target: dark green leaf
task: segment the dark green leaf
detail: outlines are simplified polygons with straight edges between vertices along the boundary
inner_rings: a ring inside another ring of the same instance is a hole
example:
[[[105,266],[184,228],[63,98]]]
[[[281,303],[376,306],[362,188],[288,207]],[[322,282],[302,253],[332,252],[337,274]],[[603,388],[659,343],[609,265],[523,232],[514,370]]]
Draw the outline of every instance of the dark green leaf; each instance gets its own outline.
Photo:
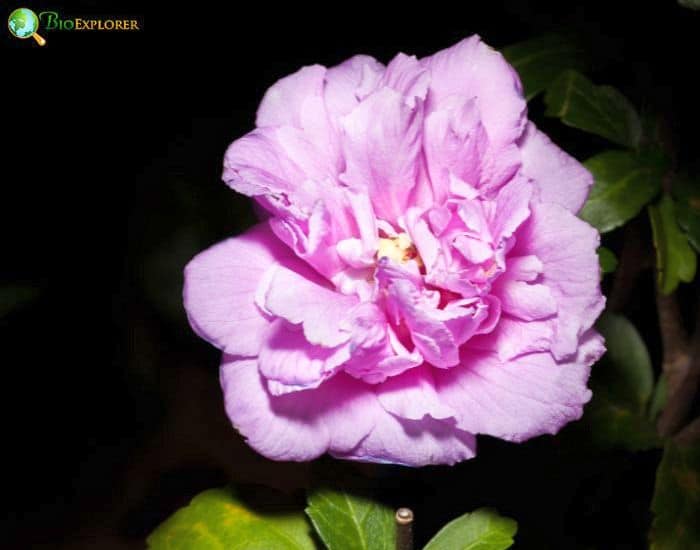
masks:
[[[603,233],[608,232],[622,225],[637,215],[647,203],[655,197],[660,190],[663,176],[666,169],[666,163],[662,157],[650,155],[643,157],[624,151],[608,151],[588,159],[584,164],[593,174],[595,182],[579,216]]]
[[[525,95],[528,101],[544,90],[566,69],[586,70],[588,63],[584,48],[574,37],[561,34],[554,33],[517,43],[505,48],[502,53],[518,73],[523,84]]]
[[[650,358],[645,344],[635,327],[625,317],[607,313],[598,320],[597,327],[606,340],[607,353],[593,368],[591,383],[593,398],[585,412],[585,417],[593,442],[602,447],[618,447],[634,450],[646,449],[659,445],[654,424],[647,418],[647,404],[653,391],[653,371]]]
[[[596,325],[598,329],[605,338],[607,351],[603,359],[605,372],[601,372],[599,379],[608,386],[608,393],[620,403],[626,405],[634,412],[643,413],[653,390],[654,381],[652,364],[646,345],[634,325],[623,316],[605,312],[600,318]]]
[[[393,510],[363,495],[327,488],[319,488],[309,494],[306,511],[319,535],[329,550],[394,550],[396,539],[394,516]]]
[[[513,538],[517,530],[517,522],[511,519],[500,516],[494,510],[486,509],[479,509],[471,513],[465,514],[448,523],[430,540],[423,550],[502,550],[511,547],[513,543]]]
[[[658,278],[658,286],[663,293],[668,294],[674,290],[681,281],[688,282],[693,280],[696,270],[696,254],[690,246],[687,238],[680,230],[676,217],[674,203],[669,195],[665,194],[658,204],[649,206],[649,213],[652,225],[654,244],[656,251]]]
[[[640,140],[642,127],[639,115],[627,98],[614,88],[607,86],[597,86],[576,71],[565,71],[556,80],[547,91],[545,102],[547,106],[546,115],[560,118],[565,124],[603,137],[613,142],[627,147],[636,148]]]
[[[689,242],[692,244],[696,251],[700,252],[700,181],[682,175],[676,177],[673,182],[672,193],[674,197],[677,217],[679,224],[687,235]]]
[[[658,416],[665,406],[667,398],[667,385],[666,376],[662,373],[659,378],[654,389],[649,408],[649,412],[648,416],[651,421],[655,421]]]
[[[700,0],[678,0],[679,5],[683,6],[683,7],[695,10],[700,10]]]
[[[277,549],[284,550],[311,550],[317,548],[312,538],[310,526],[302,511],[274,503],[266,505],[264,510],[247,506],[228,489],[215,489],[206,491],[195,497],[187,507],[181,509],[162,524],[150,535],[147,541],[149,548],[171,550],[179,549],[184,550],[192,549],[263,550]]]
[[[30,303],[37,298],[40,292],[38,288],[29,286],[16,285],[0,286],[0,318],[21,307]]]
[[[681,447],[669,442],[664,449],[664,454],[657,471],[655,487],[651,508],[655,515],[650,536],[651,540],[651,550],[686,550],[697,547],[700,539],[700,445]]]
[[[619,448],[631,451],[640,451],[658,447],[661,443],[654,424],[642,414],[634,413],[627,407],[619,404],[598,387],[593,389],[594,395],[591,403],[587,406],[584,418],[585,425],[588,430],[591,441],[598,448],[604,449]]]
[[[614,272],[617,266],[618,262],[616,257],[613,252],[608,249],[604,247],[600,247],[597,251],[599,259],[601,270],[603,274]]]

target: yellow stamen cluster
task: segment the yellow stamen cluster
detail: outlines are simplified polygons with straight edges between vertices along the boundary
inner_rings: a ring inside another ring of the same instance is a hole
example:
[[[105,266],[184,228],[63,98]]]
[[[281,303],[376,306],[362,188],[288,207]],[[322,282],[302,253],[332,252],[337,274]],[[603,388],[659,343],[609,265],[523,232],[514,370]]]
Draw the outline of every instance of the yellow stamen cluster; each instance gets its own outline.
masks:
[[[416,248],[406,233],[401,233],[393,238],[380,238],[377,253],[377,258],[387,257],[399,263],[404,263],[414,259],[419,265],[423,265]]]

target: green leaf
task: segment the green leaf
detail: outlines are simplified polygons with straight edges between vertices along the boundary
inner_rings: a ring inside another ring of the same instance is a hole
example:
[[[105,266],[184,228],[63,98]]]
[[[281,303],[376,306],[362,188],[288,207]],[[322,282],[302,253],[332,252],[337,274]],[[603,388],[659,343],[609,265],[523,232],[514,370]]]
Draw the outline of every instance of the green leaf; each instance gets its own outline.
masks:
[[[651,507],[655,516],[650,534],[651,550],[686,550],[697,547],[700,540],[700,471],[700,445],[682,447],[669,442],[665,447],[663,457],[657,471],[654,494]]]
[[[658,278],[658,286],[663,293],[668,294],[674,290],[681,281],[688,282],[693,280],[696,270],[696,254],[690,246],[687,238],[680,230],[676,217],[674,203],[669,195],[665,194],[657,204],[649,206],[649,214],[652,226],[654,245],[656,249],[656,254]]]
[[[500,516],[494,510],[484,508],[465,514],[448,523],[429,541],[423,550],[501,550],[511,547],[513,543],[513,538],[517,530],[517,522],[511,519]]]
[[[597,328],[605,338],[607,351],[603,359],[605,371],[599,378],[608,385],[608,393],[622,404],[626,405],[634,412],[643,412],[653,391],[654,379],[652,363],[646,346],[641,336],[633,324],[623,316],[605,312],[598,321]]]
[[[585,70],[589,64],[584,47],[574,38],[558,33],[553,33],[514,44],[505,48],[502,52],[505,57],[518,73],[523,84],[525,95],[528,101],[544,90],[566,69]]]
[[[185,549],[268,550],[311,550],[317,548],[312,537],[310,526],[301,511],[275,502],[265,503],[262,510],[258,505],[254,508],[247,506],[228,489],[223,488],[205,491],[194,498],[189,505],[181,509],[162,524],[147,539],[148,548],[168,550]]]
[[[0,286],[0,319],[7,315],[13,311],[22,307],[32,302],[38,297],[40,290],[36,287],[17,285]]]
[[[660,191],[663,176],[666,169],[666,163],[662,156],[650,155],[640,156],[624,151],[608,151],[588,159],[584,164],[593,174],[595,182],[579,216],[603,233],[608,232],[622,225],[637,215],[647,203],[653,199]]]
[[[564,124],[601,136],[615,143],[635,149],[640,141],[642,130],[640,118],[630,101],[617,90],[609,86],[597,86],[576,71],[564,71],[548,89],[545,99],[547,108],[546,115],[560,118]]]
[[[675,200],[676,211],[678,222],[681,227],[685,232],[689,241],[696,251],[700,252],[700,181],[694,180],[684,175],[676,177],[673,182],[672,193]]]
[[[592,441],[600,447],[619,447],[631,450],[638,450],[656,447],[659,443],[654,424],[647,418],[647,404],[652,394],[654,381],[651,360],[645,344],[635,327],[624,317],[606,312],[598,321],[597,327],[606,340],[607,353],[593,368],[591,383],[593,394],[592,402],[586,407],[585,418]]]
[[[678,4],[683,7],[688,8],[694,10],[700,10],[700,0],[678,0]]]
[[[614,253],[607,248],[603,247],[599,247],[597,251],[599,259],[601,270],[603,274],[614,272],[618,265],[618,261]]]
[[[329,550],[394,550],[396,539],[396,531],[393,510],[361,494],[327,488],[317,488],[309,494],[306,511],[319,535]]]
[[[648,418],[654,422],[665,406],[667,399],[667,381],[666,376],[662,373],[659,378],[654,389],[649,408]]]

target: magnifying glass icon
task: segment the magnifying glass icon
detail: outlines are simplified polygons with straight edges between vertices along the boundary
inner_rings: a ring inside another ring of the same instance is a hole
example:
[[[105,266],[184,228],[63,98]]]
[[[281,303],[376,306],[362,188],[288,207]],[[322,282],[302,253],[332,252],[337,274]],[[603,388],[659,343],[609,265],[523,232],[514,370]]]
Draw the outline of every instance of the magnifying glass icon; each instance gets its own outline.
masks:
[[[46,40],[37,32],[39,27],[39,18],[33,11],[27,8],[18,8],[13,11],[8,18],[8,27],[12,35],[20,39],[34,38],[39,46],[45,46]]]

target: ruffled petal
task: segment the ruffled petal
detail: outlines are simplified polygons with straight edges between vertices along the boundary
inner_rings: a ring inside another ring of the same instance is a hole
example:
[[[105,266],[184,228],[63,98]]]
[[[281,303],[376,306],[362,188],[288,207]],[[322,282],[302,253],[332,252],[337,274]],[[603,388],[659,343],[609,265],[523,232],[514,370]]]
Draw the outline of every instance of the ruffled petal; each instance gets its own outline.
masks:
[[[275,460],[304,461],[311,460],[328,451],[340,453],[350,452],[373,429],[378,413],[382,412],[373,393],[362,383],[341,373],[328,380],[318,388],[275,396],[268,391],[260,374],[255,360],[242,360],[224,355],[220,372],[220,379],[224,394],[226,411],[233,424],[246,439],[249,445],[268,458]]]
[[[397,376],[390,378],[385,382],[377,386],[376,391],[380,404],[390,413],[400,418],[415,420],[421,420],[427,416],[440,420],[454,417],[455,413],[450,407],[441,402],[440,398],[436,392],[434,380],[429,366],[423,365]]]
[[[551,203],[532,204],[532,215],[518,233],[518,241],[513,251],[514,256],[535,255],[542,263],[543,267],[539,282],[548,287],[557,305],[557,315],[554,321],[554,335],[551,351],[559,359],[576,352],[581,335],[591,327],[604,308],[605,298],[600,291],[599,261],[596,252],[600,237],[596,230],[561,206]]]
[[[429,97],[429,112],[439,108],[442,102],[455,95],[466,98],[474,98],[490,140],[496,149],[514,142],[522,133],[526,120],[526,103],[522,94],[522,89],[518,76],[502,55],[482,42],[478,36],[474,35],[421,61],[431,72],[431,87]]]
[[[258,359],[259,369],[266,379],[278,383],[267,386],[271,393],[277,395],[316,387],[334,374],[337,367],[348,360],[350,354],[347,347],[325,348],[309,343],[302,331],[281,319],[276,319],[266,331]]]
[[[467,344],[468,349],[484,350],[495,352],[501,360],[508,360],[527,353],[546,351],[551,348],[554,335],[554,320],[523,321],[506,315],[502,315],[492,332],[472,338]]]
[[[269,268],[279,265],[289,266],[293,269],[298,269],[301,263],[286,246],[275,237],[267,223],[261,223],[240,236],[225,240],[200,253],[186,266],[184,276],[184,304],[191,326],[198,335],[228,353],[244,356],[255,356],[259,351],[263,334],[269,323],[268,319],[255,304],[255,293]]]
[[[279,80],[267,90],[257,111],[256,126],[260,128],[273,127],[290,127],[301,131],[314,146],[332,164],[337,166],[339,161],[339,144],[338,135],[331,123],[326,107],[324,94],[327,74],[327,68],[318,65],[304,67],[295,73]]]
[[[275,213],[285,212],[290,201],[299,212],[308,213],[318,199],[323,183],[328,182],[331,187],[336,177],[336,171],[330,160],[309,138],[303,131],[289,126],[270,128],[259,128],[233,142],[226,151],[224,162],[223,181],[236,191],[251,196],[262,196],[266,207],[272,206]],[[279,204],[280,208],[273,208]]]
[[[422,102],[411,108],[406,104],[402,95],[389,87],[384,87],[366,99],[341,120],[344,132],[343,149],[347,170],[340,176],[343,181],[355,189],[366,189],[370,197],[377,217],[392,222],[398,220],[406,210],[411,192],[416,182],[421,152],[422,114]]]
[[[339,119],[353,110],[361,101],[375,90],[384,72],[384,66],[372,57],[364,55],[357,55],[342,63],[327,70],[324,96],[327,110],[332,123],[338,128]]]
[[[458,428],[477,434],[485,434],[517,442],[545,433],[554,434],[568,422],[580,418],[585,403],[590,399],[591,393],[586,386],[591,365],[604,353],[602,338],[592,330],[584,335],[576,355],[564,362],[559,363],[548,353],[536,353],[523,356],[511,361],[500,361],[496,354],[488,353],[464,352],[461,366],[445,371],[435,371],[436,389],[442,399],[458,413]]]
[[[400,52],[387,66],[385,71],[380,81],[379,86],[386,86],[400,93],[407,105],[412,108],[416,105],[416,99],[423,101],[426,96],[430,82],[430,77],[429,73],[423,65],[419,62],[415,56],[408,56]]]
[[[293,324],[302,324],[304,337],[311,344],[327,347],[335,347],[349,340],[350,336],[350,328],[347,322],[350,311],[358,302],[357,297],[344,295],[321,285],[321,280],[308,269],[298,272],[280,268],[271,275],[265,295],[265,309],[274,315],[281,317]]]
[[[501,302],[502,311],[524,321],[532,321],[549,317],[557,313],[557,305],[548,287],[541,284],[531,284],[521,281],[511,281],[505,282],[495,290]]]
[[[593,182],[593,178],[590,172],[579,162],[554,144],[545,134],[539,131],[533,123],[529,123],[519,142],[522,162],[522,174],[531,179],[537,184],[540,192],[540,199],[544,202],[550,202],[558,204],[575,214],[582,208]]]
[[[419,421],[400,419],[387,413],[378,417],[370,434],[352,451],[344,453],[332,452],[337,458],[374,462],[397,464],[414,467],[441,464],[451,465],[474,457],[476,453],[476,441],[473,435],[457,428],[452,423],[427,417]]]
[[[452,101],[453,105],[448,104],[428,115],[425,122],[425,152],[427,165],[437,203],[442,205],[448,196],[450,187],[450,177],[453,176],[472,186],[478,186],[481,180],[481,161],[489,145],[487,134],[481,123],[479,114],[474,98],[465,99],[455,98],[461,101]]]

